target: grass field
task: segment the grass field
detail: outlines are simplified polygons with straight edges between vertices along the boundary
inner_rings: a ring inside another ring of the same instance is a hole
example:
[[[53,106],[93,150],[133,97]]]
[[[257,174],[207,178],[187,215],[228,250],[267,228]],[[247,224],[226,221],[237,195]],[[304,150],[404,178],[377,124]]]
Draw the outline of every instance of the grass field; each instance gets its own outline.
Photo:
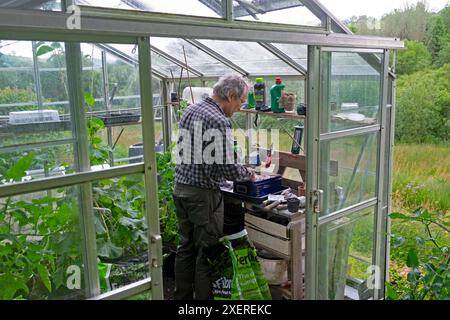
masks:
[[[393,197],[395,210],[410,209],[421,206],[431,210],[436,210],[450,212],[450,144],[442,145],[395,145],[394,158]]]
[[[393,206],[392,211],[405,213],[411,212],[419,207],[448,216],[450,212],[450,144],[434,145],[407,145],[395,145],[394,162],[393,193],[392,192]],[[391,233],[397,236],[401,236],[406,239],[406,244],[398,249],[395,245],[391,245],[391,273],[402,272],[406,266],[405,259],[409,248],[416,248],[421,254],[430,253],[433,247],[429,242],[423,247],[419,249],[416,242],[417,237],[427,238],[429,237],[423,225],[416,222],[403,222],[399,220],[392,220]],[[432,231],[436,233],[436,242],[442,245],[450,246],[450,234],[432,227]]]

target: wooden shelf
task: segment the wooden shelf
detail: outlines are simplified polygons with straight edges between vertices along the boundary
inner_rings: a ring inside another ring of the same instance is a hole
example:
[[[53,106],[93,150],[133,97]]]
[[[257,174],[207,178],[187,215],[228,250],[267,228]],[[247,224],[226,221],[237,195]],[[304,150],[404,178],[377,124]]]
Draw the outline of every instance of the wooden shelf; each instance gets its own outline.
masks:
[[[256,115],[256,114],[274,117],[277,118],[297,119],[305,119],[305,115],[299,115],[295,112],[288,112],[280,113],[266,112],[258,111],[254,109],[240,109],[239,113],[240,112],[246,113],[248,114],[252,114]]]

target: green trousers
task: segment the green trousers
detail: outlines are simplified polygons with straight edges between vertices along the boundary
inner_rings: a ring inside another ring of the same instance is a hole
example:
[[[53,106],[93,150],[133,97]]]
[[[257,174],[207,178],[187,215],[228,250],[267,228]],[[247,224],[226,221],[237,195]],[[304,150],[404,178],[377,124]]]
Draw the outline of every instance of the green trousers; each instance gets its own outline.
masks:
[[[180,242],[175,260],[175,285],[174,298],[177,300],[191,300],[195,299],[202,300],[213,299],[212,293],[211,270],[204,253],[205,248],[216,246],[219,244],[219,240],[223,235],[223,221],[224,213],[222,195],[220,190],[203,189],[192,186],[180,184],[176,184],[173,196],[176,208],[180,238]]]

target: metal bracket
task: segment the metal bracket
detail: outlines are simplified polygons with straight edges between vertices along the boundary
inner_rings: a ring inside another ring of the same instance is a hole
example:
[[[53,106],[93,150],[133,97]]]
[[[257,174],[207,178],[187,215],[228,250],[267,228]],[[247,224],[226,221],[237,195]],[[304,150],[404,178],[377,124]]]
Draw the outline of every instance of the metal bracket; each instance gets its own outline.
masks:
[[[317,190],[313,190],[310,195],[311,203],[313,208],[313,212],[318,214],[319,213],[321,212],[323,205],[323,190],[319,189],[315,189]]]
[[[152,254],[151,265],[153,268],[157,268],[162,266],[163,262],[162,253],[162,239],[161,235],[152,235],[150,238],[150,242],[154,247],[153,249],[155,254]]]

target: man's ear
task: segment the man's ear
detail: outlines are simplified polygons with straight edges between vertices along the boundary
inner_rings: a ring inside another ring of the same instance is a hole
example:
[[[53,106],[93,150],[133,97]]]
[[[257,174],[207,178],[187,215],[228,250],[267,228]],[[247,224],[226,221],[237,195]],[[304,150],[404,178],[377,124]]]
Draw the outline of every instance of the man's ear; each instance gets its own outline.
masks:
[[[229,94],[227,98],[228,100],[228,102],[232,102],[234,99],[235,95],[232,93],[230,94]]]

